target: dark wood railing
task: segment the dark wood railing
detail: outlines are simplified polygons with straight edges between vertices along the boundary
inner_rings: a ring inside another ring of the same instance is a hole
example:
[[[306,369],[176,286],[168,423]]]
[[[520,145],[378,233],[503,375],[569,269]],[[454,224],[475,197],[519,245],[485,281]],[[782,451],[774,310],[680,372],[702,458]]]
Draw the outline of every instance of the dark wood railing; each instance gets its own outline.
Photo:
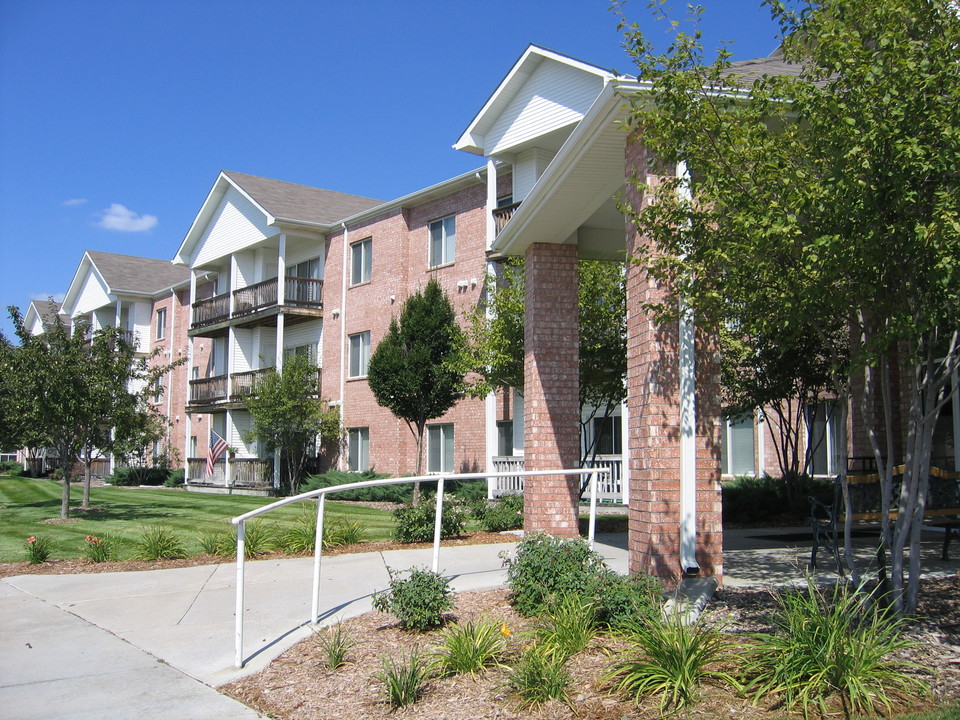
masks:
[[[238,315],[253,312],[262,308],[276,305],[278,298],[278,281],[275,277],[234,291],[234,315]]]
[[[190,403],[206,403],[221,400],[225,400],[227,396],[227,375],[219,375],[208,378],[195,379],[190,381]]]
[[[512,217],[517,208],[520,206],[521,202],[516,202],[508,205],[496,208],[492,211],[495,224],[496,234],[499,234]]]
[[[214,465],[214,471],[212,476],[207,477],[206,472],[206,458],[188,458],[187,463],[187,475],[189,480],[198,483],[203,483],[221,486],[225,486],[226,482],[226,466],[225,459],[221,457]]]
[[[243,487],[263,488],[273,486],[273,463],[271,459],[247,458],[235,458],[230,461],[232,470],[232,486]]]
[[[323,303],[322,297],[323,281],[317,279],[285,276],[285,293],[284,304],[311,307],[322,307]]]
[[[231,399],[236,399],[251,395],[256,391],[257,385],[260,381],[272,368],[263,369],[234,373],[231,374]]]
[[[228,292],[223,294],[200,300],[193,304],[193,318],[192,327],[199,327],[205,325],[214,323],[229,318],[229,308],[230,296]]]

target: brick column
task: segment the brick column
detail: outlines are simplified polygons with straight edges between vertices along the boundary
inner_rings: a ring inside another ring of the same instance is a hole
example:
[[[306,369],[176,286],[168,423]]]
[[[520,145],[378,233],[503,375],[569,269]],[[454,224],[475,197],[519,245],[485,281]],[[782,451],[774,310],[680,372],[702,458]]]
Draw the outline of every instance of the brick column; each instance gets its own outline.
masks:
[[[627,371],[630,461],[629,566],[631,572],[642,571],[660,577],[669,584],[678,582],[682,574],[680,557],[681,493],[679,334],[678,323],[657,324],[642,308],[645,303],[656,303],[669,296],[666,290],[636,263],[627,263]],[[702,575],[722,576],[722,536],[720,486],[719,372],[715,341],[698,331],[696,335],[696,499],[696,559]],[[633,209],[641,211],[649,201],[642,184],[654,185],[657,180],[645,148],[634,137],[626,144],[627,176],[639,178],[641,189],[628,182],[625,197]],[[627,232],[627,253],[633,256],[649,242],[628,221]]]
[[[570,245],[534,244],[527,251],[525,263],[525,293],[524,457],[526,470],[542,470],[577,467],[580,458],[579,419],[578,276],[577,247]],[[524,528],[528,531],[541,531],[560,536],[578,536],[579,477],[550,476],[526,478],[524,495]]]

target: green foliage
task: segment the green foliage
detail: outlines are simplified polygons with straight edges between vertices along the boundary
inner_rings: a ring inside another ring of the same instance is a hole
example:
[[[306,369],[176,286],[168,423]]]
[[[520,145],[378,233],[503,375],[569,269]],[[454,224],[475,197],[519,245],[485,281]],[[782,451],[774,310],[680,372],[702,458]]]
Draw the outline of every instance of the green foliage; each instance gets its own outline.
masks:
[[[338,501],[388,502],[410,502],[412,498],[412,487],[408,484],[398,484],[358,489],[340,492],[329,495],[328,499]],[[323,488],[372,480],[388,478],[388,474],[377,473],[371,470],[359,473],[331,470],[323,474],[307,476],[301,487],[301,493]]]
[[[277,530],[275,526],[260,518],[245,522],[244,545],[244,555],[245,559],[251,559],[274,550],[277,546]],[[235,529],[233,538],[234,542],[234,552],[236,552],[237,531]]]
[[[51,538],[41,535],[34,535],[26,538],[23,546],[27,553],[28,559],[31,564],[39,564],[47,561],[54,549],[54,544]]]
[[[564,664],[563,660],[546,654],[536,646],[532,646],[522,654],[518,663],[508,671],[508,686],[516,696],[520,707],[526,709],[535,709],[552,698],[569,704],[568,687],[572,679]]]
[[[349,522],[342,518],[333,518],[324,522],[323,544],[325,548],[340,547],[364,542],[367,538],[366,529],[358,522]]]
[[[530,616],[539,615],[546,611],[554,600],[564,595],[572,594],[584,598],[589,598],[595,580],[606,572],[602,557],[591,550],[586,542],[580,538],[564,539],[538,533],[526,537],[518,543],[515,558],[504,557],[504,563],[507,567],[508,584],[512,591],[512,605],[521,615]]]
[[[19,475],[23,468],[22,463],[15,461],[4,461],[0,463],[0,474],[7,475]]]
[[[170,473],[166,468],[152,467],[117,467],[114,472],[104,481],[115,486],[155,486],[166,485],[170,477]],[[180,475],[182,484],[182,470]]]
[[[393,613],[402,628],[423,631],[443,624],[443,613],[453,608],[452,592],[449,587],[449,580],[425,568],[413,568],[408,571],[408,577],[404,578],[388,568],[390,575],[390,589],[373,595],[373,606],[376,610]]]
[[[95,563],[111,561],[117,559],[116,543],[111,538],[87,535],[85,539],[85,543],[83,553],[88,559]]]
[[[680,710],[693,702],[700,687],[706,680],[738,686],[735,678],[722,669],[722,663],[736,659],[736,654],[718,628],[701,623],[685,624],[682,616],[674,611],[665,619],[649,620],[632,624],[629,628],[629,636],[636,649],[629,656],[614,663],[607,676],[619,692],[626,693],[637,702],[651,695],[660,695],[660,710]]]
[[[168,477],[163,484],[167,487],[182,487],[185,483],[185,472],[183,468],[175,470],[169,471]]]
[[[587,647],[596,633],[597,612],[593,602],[574,594],[560,596],[550,603],[547,613],[539,618],[534,627],[535,644],[539,647],[545,658],[562,662]]]
[[[355,644],[355,640],[348,634],[342,623],[338,623],[334,626],[315,632],[316,640],[325,659],[325,667],[330,670],[336,670],[346,664],[348,654]]]
[[[804,525],[810,513],[809,497],[814,496],[829,504],[833,498],[833,481],[804,475],[794,479],[792,491],[788,493],[787,483],[782,479],[763,474],[762,476],[741,476],[722,485],[722,510],[724,523],[733,523],[747,525],[758,523],[762,524],[778,518]]]
[[[779,612],[774,615],[775,633],[757,636],[758,646],[744,671],[750,679],[746,689],[760,701],[772,697],[780,698],[788,709],[801,709],[806,717],[811,709],[826,714],[828,698],[838,697],[848,711],[872,714],[891,711],[893,697],[924,695],[928,690],[918,677],[905,671],[914,668],[891,657],[899,651],[911,646],[912,642],[901,634],[902,624],[895,616],[878,609],[874,601],[844,583],[836,585],[829,597],[810,582],[806,589],[778,594]]]
[[[475,503],[481,501],[485,502],[487,497],[487,483],[484,481],[463,481],[451,480],[445,484],[446,491],[454,495],[458,501],[471,506]]]
[[[204,554],[227,557],[235,553],[235,542],[230,533],[221,531],[202,533],[198,538],[198,542]]]
[[[389,704],[395,708],[404,707],[415,702],[419,697],[425,683],[429,676],[429,666],[421,659],[418,648],[413,648],[409,654],[402,654],[396,659],[388,657],[381,658],[382,669],[377,675],[384,684]]]
[[[431,278],[422,292],[416,292],[406,300],[399,318],[393,318],[386,336],[381,340],[370,359],[367,374],[368,385],[378,403],[406,422],[416,438],[418,450],[416,475],[422,475],[422,441],[427,421],[442,416],[461,398],[463,390],[462,354],[464,339],[451,303],[435,278]]]
[[[484,671],[488,667],[501,665],[500,660],[506,648],[506,639],[508,631],[504,625],[480,618],[467,620],[442,629],[441,645],[433,654],[433,665],[441,675],[475,674]]]
[[[149,560],[172,559],[187,557],[187,552],[181,536],[167,528],[159,525],[149,525],[133,540],[135,551],[135,559]]]
[[[396,523],[394,535],[395,539],[400,542],[428,542],[434,540],[434,531],[436,516],[436,504],[434,499],[429,499],[416,505],[410,504],[396,509],[393,513]],[[466,515],[460,506],[455,503],[447,501],[442,506],[440,529],[442,538],[457,537],[463,533],[466,523]]]
[[[590,586],[589,594],[593,601],[598,625],[614,630],[620,630],[635,623],[660,618],[662,611],[664,590],[660,580],[644,573],[638,573],[628,576],[622,576],[608,569],[593,580]]]
[[[247,441],[259,440],[267,453],[279,452],[286,466],[290,494],[297,494],[304,467],[311,451],[318,439],[321,447],[338,441],[341,431],[338,410],[320,398],[318,369],[305,355],[294,355],[285,359],[282,371],[270,370],[257,381],[252,395],[246,399],[246,407],[254,421]]]
[[[523,494],[504,494],[489,503],[485,500],[472,506],[474,516],[485,530],[492,532],[501,532],[523,528]]]

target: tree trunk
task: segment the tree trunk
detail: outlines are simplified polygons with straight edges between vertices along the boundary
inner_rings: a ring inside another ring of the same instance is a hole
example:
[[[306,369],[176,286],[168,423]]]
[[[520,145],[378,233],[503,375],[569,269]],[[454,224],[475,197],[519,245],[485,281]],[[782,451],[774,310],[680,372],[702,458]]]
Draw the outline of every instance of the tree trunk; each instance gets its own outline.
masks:
[[[69,472],[70,468],[69,461],[64,461],[63,457],[66,453],[62,453],[60,465],[62,472],[62,480],[63,484],[61,500],[61,509],[60,516],[63,521],[69,519],[70,509],[70,479]]]
[[[90,505],[91,473],[91,461],[89,457],[85,460],[84,479],[81,508],[85,510],[89,509]]]

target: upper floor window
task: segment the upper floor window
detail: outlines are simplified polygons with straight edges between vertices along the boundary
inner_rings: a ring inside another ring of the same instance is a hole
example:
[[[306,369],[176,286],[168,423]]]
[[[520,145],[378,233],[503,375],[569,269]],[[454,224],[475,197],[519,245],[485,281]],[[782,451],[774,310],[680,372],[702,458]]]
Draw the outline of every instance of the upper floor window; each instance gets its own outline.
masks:
[[[432,267],[455,262],[455,243],[456,227],[455,216],[450,216],[433,222],[429,224],[430,236],[430,250],[429,265]]]
[[[163,340],[166,336],[167,308],[159,308],[156,312],[156,340]]]
[[[293,347],[284,348],[284,358],[289,359],[295,356],[300,356],[306,358],[307,362],[312,365],[316,363],[317,355],[317,345],[312,343]]]
[[[353,378],[366,376],[370,357],[370,331],[349,335],[350,345],[349,377]]]
[[[372,238],[367,238],[351,245],[351,284],[355,285],[371,281],[372,271]]]
[[[319,279],[320,263],[319,258],[314,258],[295,264],[289,270],[288,275],[299,278],[312,279]]]

